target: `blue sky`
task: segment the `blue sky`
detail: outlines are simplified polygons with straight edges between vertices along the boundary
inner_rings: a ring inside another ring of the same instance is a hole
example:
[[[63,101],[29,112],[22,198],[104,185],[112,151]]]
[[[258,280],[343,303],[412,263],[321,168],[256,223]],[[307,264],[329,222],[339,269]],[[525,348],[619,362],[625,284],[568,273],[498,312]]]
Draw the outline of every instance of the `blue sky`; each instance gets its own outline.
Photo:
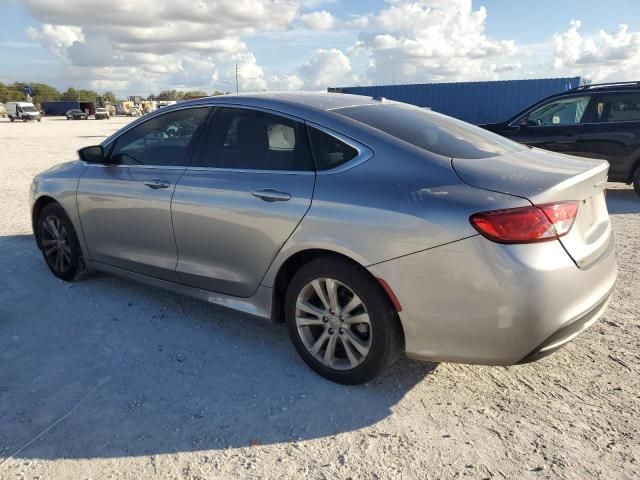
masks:
[[[301,89],[321,90],[331,85],[500,79],[579,75],[598,81],[640,79],[640,0],[615,0],[607,3],[604,13],[601,0],[564,1],[540,0],[533,2],[494,0],[392,0],[388,1],[306,0],[222,0],[207,3],[194,13],[195,3],[187,0],[50,0],[0,0],[0,11],[3,27],[0,31],[0,81],[45,81],[65,89],[68,85],[113,90],[122,94],[146,94],[165,88],[233,89],[235,65],[240,65],[242,90]]]

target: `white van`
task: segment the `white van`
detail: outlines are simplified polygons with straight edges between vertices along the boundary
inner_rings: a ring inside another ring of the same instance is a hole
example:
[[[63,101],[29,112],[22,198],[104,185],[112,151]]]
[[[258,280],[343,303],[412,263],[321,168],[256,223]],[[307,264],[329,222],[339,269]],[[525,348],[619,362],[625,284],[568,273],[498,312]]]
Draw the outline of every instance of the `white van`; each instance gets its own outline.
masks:
[[[32,103],[26,102],[6,102],[6,112],[11,121],[20,120],[24,121],[33,120],[41,121],[41,117],[40,113]]]

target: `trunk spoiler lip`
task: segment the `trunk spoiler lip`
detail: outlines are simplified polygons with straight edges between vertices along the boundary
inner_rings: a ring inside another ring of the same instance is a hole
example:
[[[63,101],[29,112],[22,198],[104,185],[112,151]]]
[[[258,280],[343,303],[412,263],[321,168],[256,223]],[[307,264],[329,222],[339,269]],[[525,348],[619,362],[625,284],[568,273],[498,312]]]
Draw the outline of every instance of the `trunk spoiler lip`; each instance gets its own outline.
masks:
[[[456,166],[456,162],[480,162],[490,160],[499,160],[514,154],[507,154],[479,159],[462,159],[455,157],[450,157],[451,168],[462,182],[471,187],[524,199],[534,205],[564,200],[584,200],[605,190],[608,179],[608,172],[610,165],[607,160],[582,157],[553,152],[533,147],[532,151],[546,156],[557,155],[560,159],[564,158],[578,160],[592,163],[591,168],[587,168],[580,172],[569,176],[563,180],[546,188],[541,188],[535,191],[523,192],[510,191],[509,185],[505,182],[505,188],[501,189],[498,184],[482,186],[470,179],[464,174],[462,165]],[[559,193],[573,186],[579,186],[583,194],[573,199]],[[587,181],[592,176],[593,182],[590,190]],[[587,183],[585,186],[579,184]]]

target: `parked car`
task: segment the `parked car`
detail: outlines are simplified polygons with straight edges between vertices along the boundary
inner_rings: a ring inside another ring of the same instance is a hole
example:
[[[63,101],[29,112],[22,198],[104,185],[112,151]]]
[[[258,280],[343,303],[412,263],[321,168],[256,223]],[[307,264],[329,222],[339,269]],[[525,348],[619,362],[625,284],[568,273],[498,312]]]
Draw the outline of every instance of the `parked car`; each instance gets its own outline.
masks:
[[[418,107],[352,95],[320,93],[274,93],[206,98],[165,107],[131,123],[100,144],[79,150],[80,158],[35,176],[31,193],[33,228],[48,267],[59,279],[74,280],[93,268],[156,285],[277,322],[286,322],[294,347],[312,369],[336,383],[367,382],[405,351],[413,359],[503,365],[532,361],[561,347],[595,322],[607,306],[617,274],[613,235],[604,196],[608,162],[560,155],[526,147],[482,129]]]
[[[502,123],[481,125],[486,129],[527,145],[584,157],[606,159],[610,164],[609,181],[633,184],[636,194],[640,195],[640,82],[626,82],[624,83],[600,84],[583,86],[547,98],[528,108]]]
[[[68,121],[69,120],[87,120],[89,116],[90,115],[86,112],[82,110],[78,109],[71,109],[66,112],[65,115]]]
[[[5,105],[6,113],[12,122],[16,120],[21,120],[24,122],[34,120],[40,122],[42,118],[38,109],[31,102],[7,102]]]
[[[107,119],[107,121],[110,117],[107,108],[103,107],[97,107],[95,113],[95,118],[96,120],[101,119]]]

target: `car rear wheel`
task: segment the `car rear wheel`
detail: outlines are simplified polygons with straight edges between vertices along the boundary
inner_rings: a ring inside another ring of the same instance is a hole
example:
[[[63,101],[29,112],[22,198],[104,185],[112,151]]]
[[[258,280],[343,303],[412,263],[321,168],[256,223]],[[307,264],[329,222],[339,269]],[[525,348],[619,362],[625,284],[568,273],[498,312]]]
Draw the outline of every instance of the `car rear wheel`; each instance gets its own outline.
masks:
[[[635,191],[638,196],[640,196],[640,167],[639,165],[635,172],[633,179],[633,186]]]
[[[78,280],[86,274],[87,270],[82,256],[82,252],[74,228],[64,210],[59,204],[49,204],[43,209],[38,218],[36,229],[37,239],[47,265],[54,275],[66,281]]]
[[[403,349],[403,338],[397,314],[382,289],[363,268],[342,259],[325,257],[311,261],[305,265],[295,274],[288,287],[285,299],[285,314],[289,334],[296,349],[305,362],[316,372],[332,381],[345,384],[362,384],[372,379],[399,357]]]

